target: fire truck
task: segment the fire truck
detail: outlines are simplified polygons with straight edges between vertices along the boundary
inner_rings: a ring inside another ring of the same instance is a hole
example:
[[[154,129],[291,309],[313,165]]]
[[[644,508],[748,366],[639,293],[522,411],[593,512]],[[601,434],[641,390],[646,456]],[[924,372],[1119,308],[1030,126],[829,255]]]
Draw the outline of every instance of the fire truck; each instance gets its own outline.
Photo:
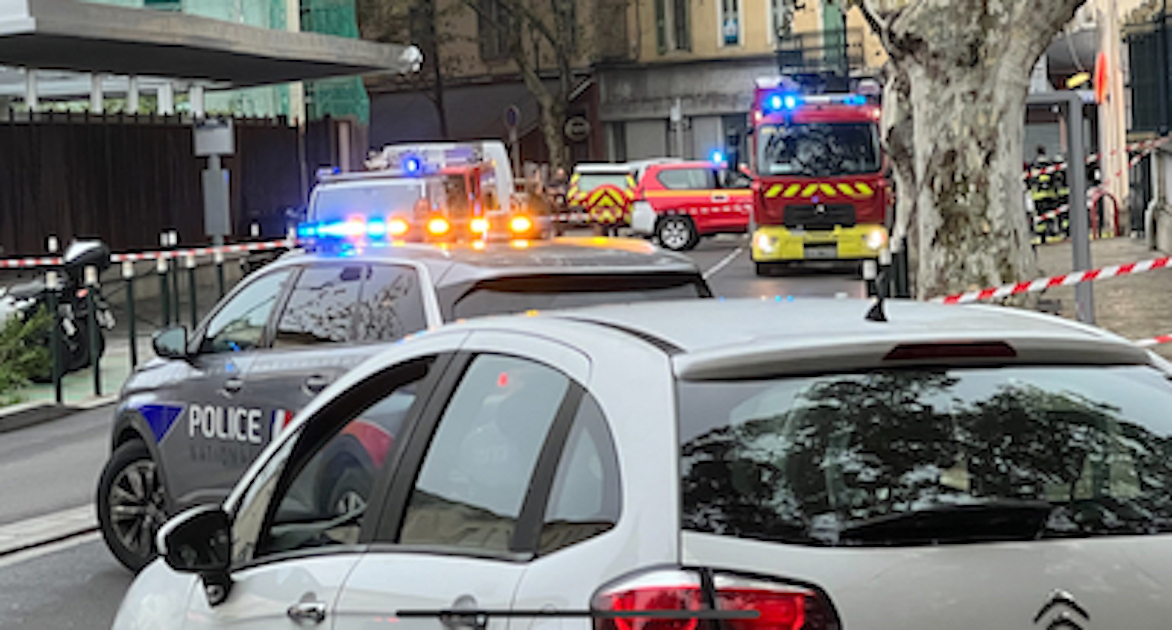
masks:
[[[348,237],[367,240],[460,242],[497,238],[538,238],[548,231],[548,220],[543,221],[515,198],[512,174],[502,144],[485,141],[469,143],[439,143],[392,145],[372,154],[366,162],[364,171],[343,173],[336,169],[325,169],[318,173],[318,182],[311,193],[306,222],[297,229],[300,239]]]
[[[893,208],[893,196],[879,139],[880,107],[872,95],[857,92],[809,94],[783,78],[757,80],[749,145],[753,196],[752,231],[752,255],[758,275],[768,275],[779,267],[800,261],[837,260],[863,260],[877,257],[887,243]]]

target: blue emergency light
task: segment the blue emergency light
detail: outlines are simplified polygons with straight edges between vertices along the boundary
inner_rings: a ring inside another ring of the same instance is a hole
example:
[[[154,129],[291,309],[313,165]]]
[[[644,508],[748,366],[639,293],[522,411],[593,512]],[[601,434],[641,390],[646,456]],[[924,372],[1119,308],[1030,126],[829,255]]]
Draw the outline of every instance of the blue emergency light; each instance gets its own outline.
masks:
[[[401,163],[404,171],[409,174],[418,174],[422,169],[422,160],[416,156],[406,156]]]
[[[791,111],[797,108],[802,103],[797,95],[791,94],[774,94],[766,101],[764,109],[768,112]]]
[[[723,164],[725,161],[725,157],[722,151],[718,150],[714,150],[711,154],[710,159],[712,163],[719,164]]]

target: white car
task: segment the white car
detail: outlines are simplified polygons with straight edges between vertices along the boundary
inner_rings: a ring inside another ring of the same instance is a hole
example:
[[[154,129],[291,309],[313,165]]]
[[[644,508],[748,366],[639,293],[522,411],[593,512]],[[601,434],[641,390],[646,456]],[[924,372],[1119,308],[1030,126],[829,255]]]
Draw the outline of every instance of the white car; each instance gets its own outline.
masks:
[[[119,611],[114,628],[298,628],[434,630],[693,630],[699,622],[681,616],[724,614],[729,630],[1014,628],[1073,629],[1166,628],[1172,616],[1172,376],[1168,364],[1115,335],[1064,320],[1011,309],[887,302],[885,323],[868,317],[868,302],[812,299],[669,302],[470,320],[396,344],[342,378],[305,409],[253,464],[222,507],[195,507],[171,520],[158,535],[162,556],[138,575]],[[324,502],[343,487],[347,501]]]

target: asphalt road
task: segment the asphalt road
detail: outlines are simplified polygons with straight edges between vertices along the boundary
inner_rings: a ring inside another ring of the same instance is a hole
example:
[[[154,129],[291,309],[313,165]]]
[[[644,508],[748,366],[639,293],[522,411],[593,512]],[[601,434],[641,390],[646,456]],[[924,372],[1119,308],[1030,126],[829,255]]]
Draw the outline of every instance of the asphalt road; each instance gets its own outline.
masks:
[[[0,558],[0,630],[11,628],[108,629],[122,596],[133,577],[114,560],[96,534],[87,535]],[[107,456],[110,406],[76,414],[64,419],[2,435],[0,442],[0,526],[92,503],[96,481]],[[777,277],[758,278],[747,251],[747,238],[724,236],[706,240],[690,254],[704,272],[716,295],[728,298],[747,297],[864,296],[864,286],[852,267],[802,268]]]

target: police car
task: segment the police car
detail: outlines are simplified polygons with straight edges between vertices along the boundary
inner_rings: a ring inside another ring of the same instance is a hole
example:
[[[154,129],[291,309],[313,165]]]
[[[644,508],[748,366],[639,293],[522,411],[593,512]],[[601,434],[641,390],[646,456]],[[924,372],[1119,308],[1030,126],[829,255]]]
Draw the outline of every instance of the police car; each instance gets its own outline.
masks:
[[[563,238],[547,241],[472,242],[429,245],[384,241],[378,248],[347,237],[340,248],[288,254],[251,275],[226,296],[193,332],[178,327],[159,332],[153,340],[157,359],[141,368],[127,381],[116,410],[112,436],[112,453],[101,476],[96,499],[101,531],[110,550],[127,568],[138,569],[153,556],[153,534],[168,515],[193,504],[221,501],[244,469],[303,406],[336,379],[376,351],[375,342],[387,342],[455,320],[490,314],[552,309],[608,302],[710,297],[710,291],[696,266],[688,259],[636,240]],[[351,496],[341,489],[328,503],[344,504]],[[385,230],[377,229],[373,240],[385,237]]]
[[[140,574],[125,596],[114,628],[284,628],[317,623],[335,630],[469,628],[484,630],[686,630],[700,626],[690,615],[722,616],[732,629],[1164,628],[1172,617],[1172,501],[1170,365],[1123,339],[1067,320],[1003,308],[887,303],[885,318],[865,316],[873,305],[858,300],[705,300],[612,306],[525,317],[472,319],[388,349],[339,381],[307,408],[251,467],[221,507],[202,506],[175,518],[159,534],[164,557]],[[336,447],[374,424],[387,432],[364,467],[331,465]],[[339,512],[321,498],[363,473],[370,489]]]

